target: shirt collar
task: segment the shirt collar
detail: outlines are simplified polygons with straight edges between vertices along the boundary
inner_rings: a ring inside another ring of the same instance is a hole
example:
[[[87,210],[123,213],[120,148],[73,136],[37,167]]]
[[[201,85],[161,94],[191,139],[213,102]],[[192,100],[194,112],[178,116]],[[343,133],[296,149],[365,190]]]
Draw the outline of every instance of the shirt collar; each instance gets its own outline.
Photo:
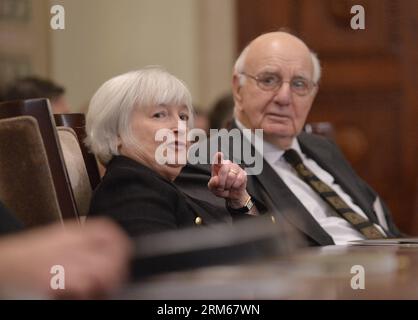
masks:
[[[271,164],[274,163],[281,158],[283,154],[286,150],[278,148],[278,147],[262,139],[258,135],[253,135],[253,144],[258,153],[262,153],[267,162]],[[242,130],[247,129],[238,119],[234,119],[238,128],[242,131],[245,138],[251,142],[251,139],[249,130]],[[304,157],[299,144],[298,140],[295,138],[293,138],[290,149],[291,148],[295,150],[303,157]],[[261,147],[262,144],[262,149]]]

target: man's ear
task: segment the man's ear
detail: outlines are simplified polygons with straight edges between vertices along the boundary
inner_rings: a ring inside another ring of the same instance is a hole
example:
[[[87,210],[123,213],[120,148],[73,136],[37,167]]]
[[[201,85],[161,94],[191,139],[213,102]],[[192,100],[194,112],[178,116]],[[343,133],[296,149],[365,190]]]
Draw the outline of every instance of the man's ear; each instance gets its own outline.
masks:
[[[313,98],[314,100],[319,90],[319,84],[317,84],[314,88],[314,90],[312,94],[313,94]]]
[[[241,86],[240,79],[239,75],[235,74],[233,76],[232,86],[233,96],[237,106],[239,107],[241,103],[242,99],[241,90]]]

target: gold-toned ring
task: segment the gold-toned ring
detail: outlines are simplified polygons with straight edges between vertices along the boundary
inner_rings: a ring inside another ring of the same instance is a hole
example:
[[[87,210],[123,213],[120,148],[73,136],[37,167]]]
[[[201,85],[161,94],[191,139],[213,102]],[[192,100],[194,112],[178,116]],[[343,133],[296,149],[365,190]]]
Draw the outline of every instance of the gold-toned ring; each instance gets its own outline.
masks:
[[[239,173],[239,171],[232,169],[230,169],[229,172],[234,173],[232,174],[238,175]]]

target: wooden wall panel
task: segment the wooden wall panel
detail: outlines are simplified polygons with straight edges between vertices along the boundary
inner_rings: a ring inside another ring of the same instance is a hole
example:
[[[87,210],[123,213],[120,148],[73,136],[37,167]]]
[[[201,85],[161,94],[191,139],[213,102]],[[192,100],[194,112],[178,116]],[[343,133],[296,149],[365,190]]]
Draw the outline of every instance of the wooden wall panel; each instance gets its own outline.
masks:
[[[297,31],[309,40],[310,46],[316,50],[328,56],[334,56],[338,58],[341,54],[346,55],[353,55],[366,56],[372,54],[385,55],[390,54],[390,29],[393,28],[391,16],[386,9],[388,1],[384,0],[353,1],[329,0],[321,1],[299,0],[297,23]],[[350,27],[350,21],[352,16],[350,12],[351,7],[356,4],[363,5],[367,14],[366,25],[366,30],[352,30]]]

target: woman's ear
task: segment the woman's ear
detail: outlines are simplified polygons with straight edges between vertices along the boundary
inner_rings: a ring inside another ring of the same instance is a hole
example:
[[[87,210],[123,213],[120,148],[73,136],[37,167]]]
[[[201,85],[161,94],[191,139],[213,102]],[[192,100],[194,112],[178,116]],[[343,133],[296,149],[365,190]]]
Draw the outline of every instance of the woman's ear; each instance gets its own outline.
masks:
[[[117,141],[116,142],[118,151],[120,151],[122,147],[122,140],[120,136],[118,135],[117,137]]]

